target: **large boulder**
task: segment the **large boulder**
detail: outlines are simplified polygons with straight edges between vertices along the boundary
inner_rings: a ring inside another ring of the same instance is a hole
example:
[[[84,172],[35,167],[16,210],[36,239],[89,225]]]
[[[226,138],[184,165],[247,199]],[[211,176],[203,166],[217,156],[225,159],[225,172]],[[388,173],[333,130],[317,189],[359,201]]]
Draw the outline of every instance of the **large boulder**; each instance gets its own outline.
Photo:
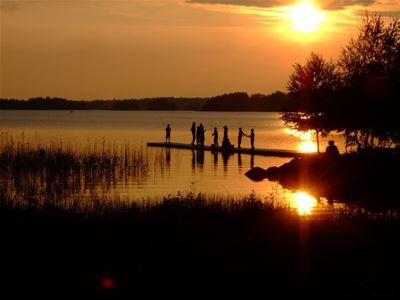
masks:
[[[261,181],[268,177],[267,176],[266,174],[267,174],[266,170],[263,169],[259,167],[254,167],[245,173],[245,174],[247,177],[254,181]]]

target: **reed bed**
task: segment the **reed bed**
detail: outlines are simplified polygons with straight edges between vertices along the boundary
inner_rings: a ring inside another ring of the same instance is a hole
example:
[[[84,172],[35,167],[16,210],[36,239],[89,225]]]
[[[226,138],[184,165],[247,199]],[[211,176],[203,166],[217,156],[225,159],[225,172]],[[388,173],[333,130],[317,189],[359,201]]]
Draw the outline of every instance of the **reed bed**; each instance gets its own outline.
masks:
[[[164,168],[166,163],[161,152],[149,151],[143,146],[132,145],[125,143],[108,142],[104,140],[92,141],[78,145],[72,141],[56,140],[41,141],[40,138],[35,139],[27,138],[23,135],[16,137],[10,134],[2,133],[0,143],[0,193],[1,199],[9,199],[6,201],[25,202],[32,204],[63,203],[77,199],[81,201],[91,198],[101,198],[120,182],[139,183],[146,179],[151,168]]]
[[[54,141],[48,141],[44,143],[36,143],[22,139],[16,139],[11,135],[3,135],[0,144],[0,163],[1,171],[6,171],[16,173],[23,171],[34,171],[38,172],[45,171],[69,172],[86,173],[107,172],[111,173],[119,171],[135,175],[142,175],[148,173],[149,163],[148,152],[143,147],[132,147],[129,143],[125,144],[108,143],[104,140],[82,145],[77,145],[72,142]]]

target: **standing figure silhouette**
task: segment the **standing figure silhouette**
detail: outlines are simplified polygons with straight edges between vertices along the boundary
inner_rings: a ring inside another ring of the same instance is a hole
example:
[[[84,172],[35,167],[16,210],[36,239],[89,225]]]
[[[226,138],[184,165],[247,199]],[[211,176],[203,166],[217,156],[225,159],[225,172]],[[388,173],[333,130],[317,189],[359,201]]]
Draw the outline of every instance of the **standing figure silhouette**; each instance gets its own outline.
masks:
[[[196,140],[196,124],[197,123],[193,122],[191,127],[192,139],[191,145],[195,145],[194,144]]]
[[[238,149],[242,148],[241,147],[242,137],[247,135],[243,132],[242,128],[239,128],[238,137]]]
[[[216,127],[215,127],[213,132],[212,135],[214,137],[213,140],[213,146],[215,150],[218,149],[218,131]]]
[[[255,149],[254,145],[255,137],[254,130],[252,127],[251,132],[249,136],[250,137],[251,149],[253,150]]]
[[[200,139],[201,135],[200,130],[201,132],[201,127],[200,125],[196,127],[196,145],[199,146],[200,144]]]
[[[205,133],[206,129],[205,131],[203,124],[201,124],[200,123],[198,132],[197,135],[198,133],[199,144],[202,146],[204,146],[205,140]]]
[[[165,130],[166,130],[166,144],[170,144],[171,133],[171,129],[170,124],[168,124]]]

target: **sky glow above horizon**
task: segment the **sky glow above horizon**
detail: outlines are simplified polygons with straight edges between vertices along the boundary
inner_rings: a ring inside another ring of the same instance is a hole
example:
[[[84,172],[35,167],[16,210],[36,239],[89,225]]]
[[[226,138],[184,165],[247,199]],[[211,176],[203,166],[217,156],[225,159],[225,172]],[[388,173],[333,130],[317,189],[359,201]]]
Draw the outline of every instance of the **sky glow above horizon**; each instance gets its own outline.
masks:
[[[356,34],[360,21],[366,11],[379,13],[384,16],[400,16],[400,1],[392,0],[289,1],[285,0],[176,0],[85,1],[81,0],[66,1],[50,0],[44,1],[0,0],[0,98],[27,98],[39,96],[54,96],[72,99],[117,99],[165,96],[204,97],[230,92],[243,91],[250,93],[270,93],[277,90],[286,91],[286,82],[295,62],[303,63],[311,50],[329,59],[335,59],[351,36]],[[315,11],[304,15],[304,11],[293,9],[304,4],[314,7]]]

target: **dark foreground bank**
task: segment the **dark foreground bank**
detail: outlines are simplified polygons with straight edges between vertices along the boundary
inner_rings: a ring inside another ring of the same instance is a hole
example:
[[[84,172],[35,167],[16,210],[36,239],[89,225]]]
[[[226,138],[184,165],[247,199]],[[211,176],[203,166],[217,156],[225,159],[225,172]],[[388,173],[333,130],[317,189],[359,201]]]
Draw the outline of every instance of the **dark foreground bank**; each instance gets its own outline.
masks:
[[[121,204],[118,208],[100,204],[93,212],[80,213],[58,209],[50,206],[38,208],[17,208],[7,204],[1,204],[0,217],[1,244],[0,251],[0,298],[6,299],[149,299],[153,298],[220,299],[240,296],[244,299],[275,299],[287,296],[314,296],[322,299],[343,297],[366,298],[397,298],[400,294],[398,270],[400,266],[399,220],[374,220],[362,215],[340,215],[321,220],[302,218],[291,213],[286,209],[276,209],[252,198],[223,204],[217,201],[209,202],[202,197],[171,198],[153,207],[126,205]]]
[[[316,197],[325,197],[329,200],[350,203],[357,203],[361,207],[365,207],[376,210],[400,209],[400,201],[398,189],[400,164],[400,154],[398,149],[381,149],[360,154],[355,153],[338,156],[331,156],[324,154],[312,156],[306,156],[294,159],[289,162],[277,167],[271,167],[266,170],[259,168],[253,168],[245,174],[253,180],[263,180],[265,177],[272,181],[278,181],[283,187],[294,190],[303,190],[307,191]]]

